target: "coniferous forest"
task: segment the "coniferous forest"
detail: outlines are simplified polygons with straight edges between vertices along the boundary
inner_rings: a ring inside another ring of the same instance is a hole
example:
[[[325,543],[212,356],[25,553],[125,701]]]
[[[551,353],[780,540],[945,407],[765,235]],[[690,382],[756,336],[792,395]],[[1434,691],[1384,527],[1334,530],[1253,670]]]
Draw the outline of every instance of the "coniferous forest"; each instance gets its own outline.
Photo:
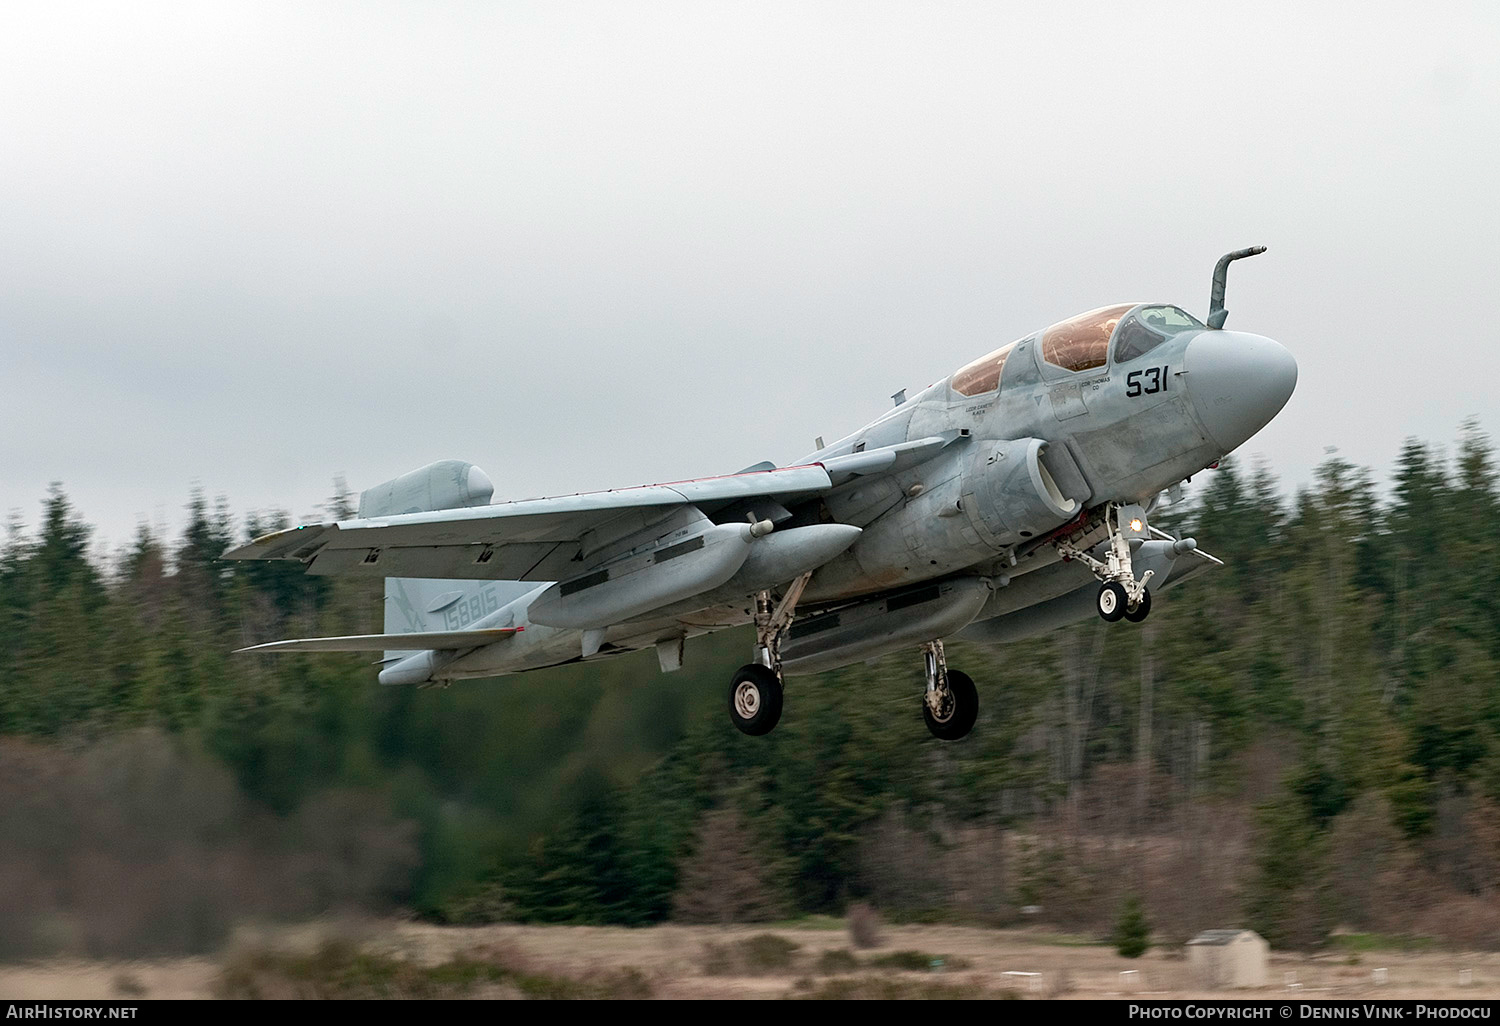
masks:
[[[744,630],[689,642],[684,670],[662,676],[652,654],[430,690],[379,687],[367,656],[235,656],[232,649],[276,638],[371,632],[382,622],[380,588],[305,576],[297,565],[219,563],[228,545],[297,520],[286,513],[237,514],[227,501],[195,493],[180,537],[142,532],[123,552],[99,553],[61,484],[44,496],[38,513],[11,513],[0,569],[0,958],[55,952],[120,955],[213,950],[239,921],[292,921],[345,910],[462,923],[501,921],[628,924],[780,920],[869,902],[886,918],[1005,925],[1034,922],[1062,932],[1106,938],[1124,904],[1138,905],[1160,941],[1177,943],[1205,928],[1247,924],[1281,948],[1314,948],[1344,930],[1500,948],[1500,498],[1492,443],[1473,423],[1450,445],[1408,441],[1389,468],[1359,468],[1331,453],[1305,488],[1285,490],[1269,466],[1231,460],[1195,479],[1187,501],[1155,517],[1228,563],[1160,597],[1144,625],[1088,623],[1005,648],[950,644],[949,661],[978,681],[983,711],[971,737],[949,745],[930,738],[920,718],[921,666],[916,651],[789,683],[783,723],[765,739],[740,736],[723,711],[726,681],[751,648]],[[347,516],[349,497],[337,494],[326,512]]]

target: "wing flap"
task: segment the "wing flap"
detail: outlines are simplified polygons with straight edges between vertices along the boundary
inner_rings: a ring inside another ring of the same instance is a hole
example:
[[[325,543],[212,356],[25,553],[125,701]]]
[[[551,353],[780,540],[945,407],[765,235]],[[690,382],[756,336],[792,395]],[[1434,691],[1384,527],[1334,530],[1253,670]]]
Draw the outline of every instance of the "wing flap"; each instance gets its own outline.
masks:
[[[241,648],[236,652],[344,652],[464,649],[478,647],[496,642],[516,633],[523,628],[509,627],[465,630],[461,631],[366,635],[286,640]]]
[[[533,570],[563,544],[507,544],[395,545],[382,538],[383,545],[353,548],[328,545],[319,552],[307,570],[308,574],[326,576],[336,575],[376,577],[435,578],[450,580],[482,580],[535,581],[542,578],[531,576]],[[578,547],[569,546],[569,556]]]

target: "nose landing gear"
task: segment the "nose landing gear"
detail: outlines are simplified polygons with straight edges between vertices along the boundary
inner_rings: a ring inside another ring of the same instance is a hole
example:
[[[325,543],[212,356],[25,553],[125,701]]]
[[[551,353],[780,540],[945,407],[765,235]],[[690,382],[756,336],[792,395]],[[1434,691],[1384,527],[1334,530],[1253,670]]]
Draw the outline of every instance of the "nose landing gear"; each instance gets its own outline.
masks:
[[[1115,622],[1123,617],[1131,622],[1141,622],[1150,614],[1151,598],[1146,586],[1155,573],[1149,569],[1139,580],[1134,575],[1131,551],[1122,520],[1125,514],[1120,506],[1110,503],[1106,510],[1106,523],[1109,531],[1108,552],[1105,560],[1101,561],[1068,542],[1060,542],[1056,547],[1064,560],[1077,560],[1085,564],[1101,582],[1096,603],[1097,612],[1107,622]],[[1140,520],[1131,521],[1132,531],[1139,531],[1142,525]]]

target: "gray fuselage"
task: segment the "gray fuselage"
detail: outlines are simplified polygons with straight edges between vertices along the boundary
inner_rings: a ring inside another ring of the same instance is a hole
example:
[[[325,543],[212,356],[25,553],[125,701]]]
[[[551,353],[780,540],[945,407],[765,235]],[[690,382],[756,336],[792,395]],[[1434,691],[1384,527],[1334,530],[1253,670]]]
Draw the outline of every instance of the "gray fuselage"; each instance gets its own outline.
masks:
[[[1280,412],[1296,384],[1296,363],[1284,347],[1263,336],[1206,328],[1174,307],[1146,305],[1096,310],[1016,341],[924,389],[859,430],[796,461],[806,465],[870,452],[872,467],[818,498],[764,515],[775,519],[777,533],[830,522],[862,529],[854,541],[813,573],[801,601],[787,654],[787,672],[809,671],[854,661],[956,631],[981,640],[1004,641],[1089,615],[1080,597],[1093,580],[1078,564],[1064,565],[1050,540],[1061,531],[1088,532],[1091,513],[1110,503],[1150,507],[1158,495],[1233,451]],[[530,623],[527,608],[550,586],[494,583],[484,622],[526,628],[503,642],[444,658],[433,679],[491,676],[579,660],[581,631]],[[725,595],[722,589],[609,626],[593,658],[656,645],[669,668],[668,648],[691,636],[751,621],[752,595]],[[937,453],[909,466],[883,470],[877,457],[891,446],[936,439]],[[1169,541],[1136,542],[1143,564],[1160,566],[1155,587],[1167,581],[1176,552]],[[409,581],[416,604],[450,582]],[[834,622],[835,630],[799,637],[798,625]],[[901,596],[931,593],[928,606]]]

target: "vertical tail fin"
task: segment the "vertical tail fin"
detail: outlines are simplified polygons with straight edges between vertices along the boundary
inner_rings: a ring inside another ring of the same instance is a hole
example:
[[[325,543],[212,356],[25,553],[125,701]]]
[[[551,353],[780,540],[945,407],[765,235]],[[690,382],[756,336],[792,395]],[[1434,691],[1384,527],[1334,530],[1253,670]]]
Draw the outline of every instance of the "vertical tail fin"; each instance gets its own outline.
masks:
[[[499,610],[509,602],[542,586],[538,582],[453,580],[441,579],[386,578],[384,633],[391,634],[458,631],[468,629],[484,617]]]
[[[464,630],[513,599],[539,587],[534,583],[527,582],[386,578],[384,634],[400,634]],[[362,518],[488,505],[494,489],[487,475],[473,464],[456,460],[439,461],[362,492],[357,513]],[[386,652],[387,660],[408,653]]]

